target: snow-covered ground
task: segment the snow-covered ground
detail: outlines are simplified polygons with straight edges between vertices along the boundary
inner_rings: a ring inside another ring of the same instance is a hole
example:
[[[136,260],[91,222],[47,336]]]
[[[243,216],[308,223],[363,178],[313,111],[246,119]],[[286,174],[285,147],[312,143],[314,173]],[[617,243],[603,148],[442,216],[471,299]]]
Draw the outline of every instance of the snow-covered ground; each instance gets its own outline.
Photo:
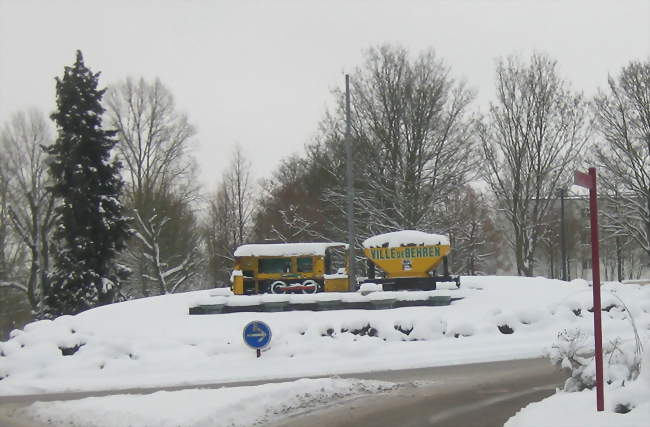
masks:
[[[32,419],[37,422],[79,427],[131,427],[226,426],[232,427],[256,425],[263,425],[299,411],[305,411],[338,399],[393,390],[400,386],[392,383],[377,381],[323,378],[319,379],[302,379],[291,382],[264,384],[265,385],[214,389],[196,389],[168,392],[162,391],[146,395],[120,395],[90,398],[61,402],[38,402],[25,409],[21,407],[13,416]]]
[[[624,387],[605,386],[605,407],[603,412],[595,412],[595,394],[593,390],[570,393],[559,391],[554,395],[539,402],[531,403],[506,422],[505,427],[587,426],[594,427],[639,427],[648,425],[650,418],[650,350],[646,347],[641,374],[639,378]],[[627,413],[618,413],[617,408],[620,404],[634,409]],[[650,343],[646,339],[646,345]]]
[[[499,277],[462,277],[462,286],[432,291],[431,295],[449,295],[462,299],[441,307],[414,307],[385,310],[346,310],[317,312],[245,313],[188,316],[188,308],[196,303],[224,299],[212,290],[143,299],[94,309],[77,315],[29,324],[21,331],[14,331],[9,341],[0,343],[0,395],[196,384],[308,376],[537,357],[544,355],[562,330],[578,327],[592,330],[591,287],[581,279],[569,283],[541,278]],[[181,405],[195,415],[176,425],[215,425],[248,425],[268,418],[270,414],[301,406],[301,396],[317,389],[322,393],[317,401],[338,398],[350,393],[382,391],[395,385],[342,380],[303,380],[254,387],[158,393],[145,396],[119,396],[85,399],[74,402],[37,403],[24,410],[29,416],[75,422],[78,426],[110,426],[119,414],[130,414],[132,426],[165,425],[160,419],[176,419],[172,414]],[[603,285],[603,307],[614,307],[603,313],[604,341],[619,337],[629,341],[633,336],[629,316],[618,299],[624,301],[646,343],[650,326],[650,286],[610,283]],[[647,411],[649,389],[640,379],[624,388],[606,393],[608,416],[633,422],[637,413]],[[535,411],[546,411],[585,397],[584,405],[576,403],[575,410],[593,411],[595,399],[592,392],[560,393],[541,403],[551,409],[530,406],[510,422],[517,426],[531,426]],[[252,320],[263,320],[274,332],[269,349],[259,358],[242,341],[242,328]],[[626,415],[614,414],[612,406],[626,399],[639,406]],[[260,411],[251,411],[237,396],[254,394]],[[215,417],[226,420],[246,413],[237,423],[214,424]],[[95,414],[96,425],[78,418],[81,412]],[[333,294],[317,294],[308,298],[335,299]],[[77,349],[75,353],[64,356],[61,349]],[[640,393],[641,397],[630,398],[628,393]]]

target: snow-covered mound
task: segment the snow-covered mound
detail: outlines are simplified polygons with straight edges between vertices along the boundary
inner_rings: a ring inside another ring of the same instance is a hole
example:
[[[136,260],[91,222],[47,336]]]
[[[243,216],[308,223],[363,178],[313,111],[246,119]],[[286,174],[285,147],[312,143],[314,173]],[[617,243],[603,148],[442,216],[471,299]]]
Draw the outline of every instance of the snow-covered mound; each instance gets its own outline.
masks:
[[[650,385],[640,379],[622,387],[605,386],[605,407],[603,412],[596,412],[596,399],[594,390],[585,390],[581,392],[567,393],[561,391],[550,397],[539,402],[531,403],[506,422],[505,427],[537,427],[560,426],[619,427],[640,427],[648,425],[650,414]]]
[[[391,247],[396,247],[414,245],[424,245],[428,246],[433,245],[449,245],[449,239],[447,235],[432,234],[414,230],[403,230],[401,231],[391,232],[374,236],[367,239],[363,242],[364,248]]]
[[[463,297],[446,307],[408,307],[386,310],[299,311],[272,313],[236,313],[195,316],[188,315],[188,308],[199,300],[229,299],[228,294],[216,295],[210,290],[136,300],[90,310],[75,316],[64,316],[52,321],[38,321],[12,333],[8,342],[0,342],[0,395],[77,390],[88,390],[239,381],[253,379],[297,377],[400,368],[411,368],[542,356],[561,330],[571,327],[592,328],[591,289],[586,282],[578,280],[569,283],[541,278],[499,277],[462,277],[463,287],[431,291],[435,295]],[[603,286],[604,328],[605,338],[620,336],[627,340],[632,336],[628,312],[622,308],[614,294],[626,303],[640,331],[647,331],[650,325],[650,286],[611,284]],[[242,328],[252,320],[262,320],[272,328],[273,336],[269,349],[259,358],[242,340]],[[323,298],[354,300],[359,294],[322,294]],[[372,298],[381,298],[385,292],[373,292]]]

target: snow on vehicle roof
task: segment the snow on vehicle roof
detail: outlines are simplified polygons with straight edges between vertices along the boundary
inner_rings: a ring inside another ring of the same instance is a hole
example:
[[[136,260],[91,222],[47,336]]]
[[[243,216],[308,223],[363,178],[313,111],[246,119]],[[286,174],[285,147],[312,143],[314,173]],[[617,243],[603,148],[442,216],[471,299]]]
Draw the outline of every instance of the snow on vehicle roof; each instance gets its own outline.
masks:
[[[367,239],[363,242],[364,248],[381,247],[395,247],[411,245],[436,245],[440,244],[445,245],[449,245],[449,238],[445,235],[432,234],[413,230],[403,230],[401,231],[391,232],[374,236]]]
[[[251,244],[243,245],[237,248],[234,254],[235,257],[250,256],[271,256],[286,257],[304,255],[308,255],[323,256],[328,247],[343,246],[347,248],[347,244],[339,242],[329,242],[327,243],[292,243],[270,244]]]

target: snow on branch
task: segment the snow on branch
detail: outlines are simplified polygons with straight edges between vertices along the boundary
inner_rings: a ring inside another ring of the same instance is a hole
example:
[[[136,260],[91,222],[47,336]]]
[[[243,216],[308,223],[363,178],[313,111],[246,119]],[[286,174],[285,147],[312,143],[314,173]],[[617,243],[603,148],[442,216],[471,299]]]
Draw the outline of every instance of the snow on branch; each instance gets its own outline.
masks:
[[[28,289],[27,287],[16,282],[8,281],[0,281],[0,288],[11,288],[19,290],[25,293],[26,294],[28,293]]]
[[[135,211],[135,214],[139,230],[135,230],[133,234],[143,245],[143,257],[148,263],[148,272],[141,273],[142,278],[157,284],[160,294],[174,293],[178,288],[190,278],[195,275],[197,252],[197,248],[191,249],[180,263],[170,266],[171,260],[163,260],[163,257],[160,245],[161,241],[161,236],[165,227],[169,222],[169,218],[165,216],[162,217],[155,213],[147,219],[143,219],[139,212]]]

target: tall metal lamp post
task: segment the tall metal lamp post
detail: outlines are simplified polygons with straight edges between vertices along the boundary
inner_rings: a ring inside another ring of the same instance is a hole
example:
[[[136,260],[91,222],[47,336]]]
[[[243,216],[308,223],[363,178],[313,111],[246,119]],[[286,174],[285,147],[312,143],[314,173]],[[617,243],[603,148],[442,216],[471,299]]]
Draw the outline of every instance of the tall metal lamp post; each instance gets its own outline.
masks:
[[[348,236],[349,246],[348,255],[349,253],[348,268],[348,291],[356,291],[356,274],[355,243],[356,239],[354,223],[354,193],[353,162],[352,147],[351,128],[350,105],[350,89],[349,84],[350,80],[348,74],[345,75],[346,95],[345,101],[346,105],[346,120],[345,137],[346,159],[346,179],[347,189],[346,193]]]

